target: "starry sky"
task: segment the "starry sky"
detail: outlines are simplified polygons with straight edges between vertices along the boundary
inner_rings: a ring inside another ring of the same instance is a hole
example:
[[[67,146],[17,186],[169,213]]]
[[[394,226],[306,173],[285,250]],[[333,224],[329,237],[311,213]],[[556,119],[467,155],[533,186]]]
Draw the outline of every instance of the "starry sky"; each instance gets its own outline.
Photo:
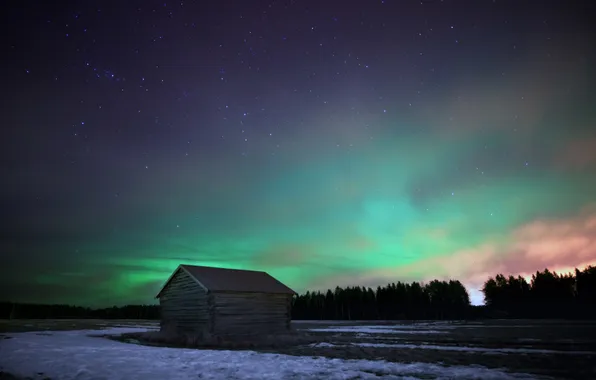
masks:
[[[391,282],[457,278],[467,286],[475,303],[483,302],[478,290],[487,278],[500,272],[526,275],[545,268],[563,270],[596,262],[596,48],[586,1],[555,1],[539,7],[523,1],[374,0],[128,1],[3,1],[2,5],[2,118],[0,159],[3,183],[0,189],[0,299],[28,302],[62,302],[93,306],[149,302],[179,263],[265,270],[299,292],[353,285],[378,286]]]

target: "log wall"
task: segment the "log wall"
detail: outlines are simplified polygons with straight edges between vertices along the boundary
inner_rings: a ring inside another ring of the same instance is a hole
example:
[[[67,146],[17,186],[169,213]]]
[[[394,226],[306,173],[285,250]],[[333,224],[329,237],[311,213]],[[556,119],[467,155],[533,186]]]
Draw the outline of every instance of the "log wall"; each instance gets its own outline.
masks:
[[[214,310],[212,330],[215,334],[221,336],[238,336],[259,334],[263,335],[287,332],[290,328],[291,318],[291,295],[279,294],[251,293],[225,292],[212,292]]]
[[[210,304],[208,295],[201,286],[194,281],[184,270],[179,269],[161,293],[159,299],[161,310],[161,327],[162,331],[174,331],[180,333],[199,333],[211,330]]]

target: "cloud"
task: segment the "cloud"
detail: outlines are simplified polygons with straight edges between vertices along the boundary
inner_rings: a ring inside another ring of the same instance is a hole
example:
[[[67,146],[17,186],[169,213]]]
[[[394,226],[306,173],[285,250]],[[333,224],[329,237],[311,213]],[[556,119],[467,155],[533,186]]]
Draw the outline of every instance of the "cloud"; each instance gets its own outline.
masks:
[[[505,63],[499,63],[490,71],[469,72],[460,78],[459,82],[451,86],[445,97],[441,97],[435,104],[430,103],[422,110],[421,117],[431,118],[428,123],[434,126],[437,134],[457,136],[476,132],[483,133],[502,130],[511,133],[517,132],[518,138],[527,132],[537,131],[547,115],[554,111],[558,113],[574,105],[575,94],[583,92],[587,87],[590,66],[585,56],[591,45],[589,36],[581,34],[567,34],[561,39],[544,41],[544,35],[527,35],[524,43],[531,48],[525,49],[526,53],[521,54]]]
[[[585,138],[581,138],[573,139],[565,144],[555,157],[554,162],[556,168],[563,170],[581,170],[596,167],[596,135]]]
[[[289,267],[301,265],[311,261],[318,256],[314,248],[316,247],[306,244],[279,243],[281,244],[274,244],[263,250],[256,252],[251,259],[251,263],[255,265],[256,267],[269,268]]]
[[[333,278],[318,279],[310,285],[322,289],[336,285],[343,286],[358,284],[374,287],[379,285],[397,281],[429,281],[435,279],[457,279],[463,282],[472,293],[476,293],[487,279],[499,273],[506,274],[521,275],[527,277],[539,270],[546,268],[557,271],[566,272],[576,267],[580,268],[596,262],[596,204],[587,207],[572,217],[564,218],[539,219],[521,226],[510,233],[481,244],[444,255],[426,258],[407,265],[352,273],[348,276],[340,275]],[[437,231],[438,237],[445,236],[446,231]]]
[[[589,206],[573,217],[565,218],[540,219],[523,225],[516,229],[503,239],[498,241],[488,242],[480,246],[460,251],[446,257],[432,258],[424,262],[417,262],[414,266],[429,265],[436,268],[439,275],[458,278],[470,283],[484,282],[489,276],[493,276],[498,273],[527,275],[546,268],[553,270],[582,266],[596,261],[596,208]]]
[[[539,220],[528,224],[515,231],[513,235],[513,250],[519,252],[523,258],[522,262],[533,265],[535,269],[548,267],[553,269],[578,265],[590,262],[596,261],[596,208],[592,206],[587,208],[575,218],[564,220]],[[515,267],[518,272],[529,272],[533,270],[526,265],[516,266],[503,265],[511,272]]]
[[[372,239],[370,239],[364,236],[355,236],[348,239],[347,242],[347,248],[353,250],[372,250],[378,248],[377,243]]]

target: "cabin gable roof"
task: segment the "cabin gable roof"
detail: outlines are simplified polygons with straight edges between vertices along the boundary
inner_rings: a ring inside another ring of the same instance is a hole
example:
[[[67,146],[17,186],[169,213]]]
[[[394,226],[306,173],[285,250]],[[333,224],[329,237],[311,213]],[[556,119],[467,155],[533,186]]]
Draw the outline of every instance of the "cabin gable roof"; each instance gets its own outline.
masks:
[[[178,271],[182,270],[186,273],[201,287],[207,292],[239,292],[295,295],[297,293],[267,273],[262,271],[245,270],[202,266],[198,266],[181,264],[178,267],[167,280],[155,297],[158,298]]]

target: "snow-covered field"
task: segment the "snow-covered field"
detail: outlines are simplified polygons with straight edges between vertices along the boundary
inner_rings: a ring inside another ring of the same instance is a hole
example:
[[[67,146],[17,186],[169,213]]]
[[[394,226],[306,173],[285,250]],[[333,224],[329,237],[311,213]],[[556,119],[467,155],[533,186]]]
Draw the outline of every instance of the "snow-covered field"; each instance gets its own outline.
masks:
[[[59,321],[25,321],[11,330],[0,322],[0,331],[42,330],[0,333],[0,380],[3,372],[33,379],[69,380],[238,379],[483,379],[540,379],[552,375],[548,366],[555,372],[552,378],[563,377],[574,371],[577,378],[596,378],[596,367],[586,368],[596,361],[596,345],[587,331],[596,325],[577,325],[575,332],[569,329],[574,323],[508,322],[457,323],[433,322],[412,323],[376,322],[293,321],[294,329],[319,337],[318,343],[257,351],[166,348],[127,343],[111,339],[105,336],[158,329],[156,321],[111,321],[63,320]],[[567,368],[556,372],[564,364]]]
[[[116,334],[146,330],[146,327],[116,327],[102,330],[84,330],[45,332],[31,332],[6,334],[0,345],[0,370],[16,375],[37,378],[91,380],[100,379],[113,380],[222,379],[379,379],[417,379],[421,378],[448,379],[533,379],[531,375],[510,373],[504,371],[473,366],[446,366],[424,363],[392,363],[380,360],[347,360],[259,353],[252,351],[203,350],[153,347],[123,343],[97,336],[99,334]]]

